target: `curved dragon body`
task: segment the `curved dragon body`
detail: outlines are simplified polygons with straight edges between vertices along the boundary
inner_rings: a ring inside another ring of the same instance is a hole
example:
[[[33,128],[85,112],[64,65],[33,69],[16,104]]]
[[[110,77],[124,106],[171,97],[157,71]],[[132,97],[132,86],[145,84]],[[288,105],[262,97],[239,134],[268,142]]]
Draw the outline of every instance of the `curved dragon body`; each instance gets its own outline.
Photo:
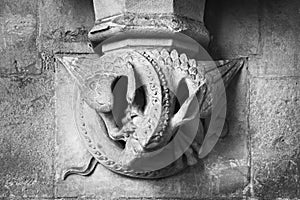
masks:
[[[144,162],[151,158],[155,160],[165,146],[171,143],[181,125],[188,123],[200,123],[199,117],[207,117],[211,112],[214,93],[218,91],[220,82],[227,86],[229,82],[243,65],[244,60],[234,60],[223,63],[205,62],[189,59],[186,54],[180,54],[175,50],[169,51],[165,49],[159,51],[155,49],[125,50],[115,51],[93,59],[74,59],[62,58],[62,62],[79,86],[75,93],[74,108],[76,117],[76,121],[80,135],[92,156],[91,164],[87,167],[70,169],[66,174],[80,174],[85,175],[92,171],[96,163],[100,163],[114,172],[137,178],[159,178],[169,176],[180,171],[188,165],[194,165],[197,161],[193,152],[199,150],[204,137],[203,128],[199,127],[198,132],[194,139],[179,157],[164,167],[149,169],[138,168],[137,165]],[[112,89],[117,77],[128,76],[127,100],[128,106],[122,128],[117,126],[112,115],[113,103],[113,96]],[[183,80],[188,88],[188,97],[182,101],[180,106],[177,110],[175,104],[176,97],[180,91],[176,91]],[[137,104],[135,98],[140,87],[145,91],[146,98],[144,108]],[[121,147],[114,142],[118,140],[125,140],[125,147]],[[195,100],[198,102],[198,108],[194,109]]]

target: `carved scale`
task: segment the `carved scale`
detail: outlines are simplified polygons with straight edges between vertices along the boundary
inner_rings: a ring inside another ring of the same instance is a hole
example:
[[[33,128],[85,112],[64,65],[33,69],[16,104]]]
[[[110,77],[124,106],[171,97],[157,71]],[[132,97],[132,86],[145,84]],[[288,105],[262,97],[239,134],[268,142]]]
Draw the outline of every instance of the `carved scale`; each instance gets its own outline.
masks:
[[[89,175],[99,163],[114,172],[131,177],[142,178],[161,178],[175,174],[188,166],[196,164],[199,157],[203,157],[203,147],[208,152],[217,141],[216,137],[210,137],[214,134],[219,135],[219,133],[206,133],[201,120],[210,118],[216,100],[223,91],[222,87],[227,86],[244,64],[244,59],[214,62],[198,60],[194,58],[198,51],[193,49],[198,42],[192,39],[173,38],[172,31],[169,27],[155,25],[151,28],[151,23],[147,23],[146,32],[141,23],[124,20],[135,15],[126,13],[121,17],[111,17],[114,26],[110,29],[110,19],[102,21],[97,20],[97,24],[89,34],[96,53],[100,50],[100,55],[96,54],[87,56],[71,57],[69,56],[58,58],[76,83],[73,99],[74,114],[78,131],[81,139],[90,153],[91,157],[90,161],[86,166],[67,169],[63,173],[63,179],[72,174]],[[113,112],[116,101],[113,91],[121,77],[127,77],[126,107],[121,125],[117,123]],[[201,43],[207,32],[203,24],[199,22],[200,26],[196,35],[205,33],[203,37],[192,37]],[[188,141],[181,143],[183,147],[177,148],[179,135],[184,137],[189,135]],[[104,40],[116,32],[124,32],[116,38]],[[164,32],[161,38],[155,36],[158,30]],[[172,41],[171,46],[165,37],[169,33]],[[190,23],[184,18],[177,18],[184,23]],[[184,92],[188,95],[183,99],[179,97]],[[150,20],[160,20],[155,16],[150,16]],[[185,91],[182,91],[181,85],[186,85]],[[140,32],[136,34],[137,29],[144,29]],[[148,43],[149,37],[154,44]],[[131,41],[132,47],[125,41]],[[198,127],[196,129],[190,128],[194,126]],[[97,45],[103,41],[102,45]],[[194,132],[191,136],[189,132]],[[117,21],[120,25],[115,24]],[[161,40],[162,44],[158,45]]]

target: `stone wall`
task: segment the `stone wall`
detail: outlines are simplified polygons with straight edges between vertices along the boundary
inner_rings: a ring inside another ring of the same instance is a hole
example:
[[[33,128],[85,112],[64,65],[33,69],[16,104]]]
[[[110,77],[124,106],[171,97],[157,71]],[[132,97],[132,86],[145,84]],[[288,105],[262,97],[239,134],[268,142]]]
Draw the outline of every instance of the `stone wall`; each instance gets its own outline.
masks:
[[[205,22],[213,37],[209,49],[214,59],[223,59],[241,57],[248,57],[248,64],[231,84],[228,94],[228,116],[230,132],[228,136],[220,140],[209,156],[196,166],[188,169],[182,173],[170,178],[152,181],[147,181],[124,178],[114,174],[99,166],[91,177],[72,177],[64,183],[60,182],[57,171],[60,145],[59,131],[57,130],[56,101],[60,81],[66,81],[60,74],[62,67],[55,62],[54,54],[80,54],[93,52],[87,42],[87,33],[94,23],[92,0],[43,0],[39,1],[31,0],[1,0],[0,7],[0,128],[0,199],[53,199],[100,198],[145,199],[202,198],[221,199],[251,197],[262,199],[273,199],[277,197],[295,198],[300,196],[299,172],[300,164],[299,152],[300,128],[300,68],[299,64],[300,40],[300,2],[296,0],[285,1],[281,0],[227,0],[207,0]]]

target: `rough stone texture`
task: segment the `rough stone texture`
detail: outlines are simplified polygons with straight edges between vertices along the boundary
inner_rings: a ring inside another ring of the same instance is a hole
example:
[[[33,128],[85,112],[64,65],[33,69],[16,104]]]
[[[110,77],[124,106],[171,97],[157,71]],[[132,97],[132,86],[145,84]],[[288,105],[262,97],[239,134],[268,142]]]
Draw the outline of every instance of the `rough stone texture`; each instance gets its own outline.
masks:
[[[53,0],[49,1],[39,1],[38,9],[39,15],[38,40],[39,50],[47,49],[56,52],[63,52],[72,50],[79,51],[83,53],[92,52],[88,47],[88,42],[87,33],[92,27],[94,23],[93,4],[92,0],[84,1],[79,0],[71,1],[65,1]]]
[[[86,152],[81,148],[71,149],[75,142],[80,148],[81,143],[75,137],[66,137],[65,132],[53,131],[54,115],[52,104],[47,103],[54,93],[52,82],[42,78],[19,89],[10,85],[18,84],[9,79],[5,78],[8,90],[14,91],[15,96],[11,97],[4,92],[2,97],[13,99],[16,103],[0,107],[11,113],[11,117],[19,116],[22,121],[26,118],[24,126],[12,127],[8,132],[6,128],[1,133],[2,143],[1,153],[4,157],[4,163],[1,176],[2,183],[1,188],[1,196],[15,199],[26,197],[39,199],[43,197],[49,198],[56,197],[73,198],[94,197],[106,199],[113,197],[125,197],[122,199],[138,199],[142,196],[146,199],[154,197],[158,199],[195,197],[200,198],[235,197],[240,197],[244,194],[243,189],[248,183],[247,174],[248,170],[247,161],[247,150],[244,124],[239,121],[233,109],[229,115],[231,121],[229,137],[221,140],[214,151],[197,166],[189,169],[174,177],[156,181],[145,181],[121,177],[105,169],[100,164],[92,177],[72,177],[64,182],[60,180],[61,170],[68,165],[71,166],[76,160],[84,164],[82,158]],[[93,23],[92,13],[80,11],[85,10],[91,10],[90,4],[80,4],[69,1],[62,2],[56,1],[40,1],[38,7],[35,3],[32,16],[34,20],[25,27],[24,41],[32,37],[32,50],[25,48],[20,50],[20,61],[27,65],[20,64],[20,69],[35,61],[36,63],[32,69],[37,70],[41,67],[37,55],[41,51],[71,53],[83,53],[92,52],[85,46],[86,39],[83,32],[78,31],[79,37],[76,31],[79,26],[91,27]],[[33,98],[46,93],[46,97],[38,101],[42,109],[38,109],[32,114],[15,109],[12,105],[18,105],[16,98],[18,94],[25,102],[30,101],[26,98]],[[235,80],[236,88],[228,92],[234,94],[231,99],[235,96],[244,96],[242,87],[246,77],[244,70],[240,78]],[[235,109],[235,105],[239,105],[237,113],[241,113],[245,98],[240,101],[230,101],[230,107]],[[11,71],[4,70],[2,74],[6,75],[15,69],[11,60],[10,65],[3,64],[3,68],[10,67]],[[66,77],[60,79],[56,76],[56,95],[59,90],[57,86],[66,81]],[[12,152],[12,145],[22,145],[16,151],[20,152],[17,157]],[[26,13],[31,14],[31,9],[24,9]],[[27,184],[23,177],[32,181]],[[11,119],[12,123],[17,123],[17,119]],[[55,146],[59,147],[53,154],[55,141]],[[56,107],[57,114],[59,110],[63,107]],[[30,95],[26,94],[30,87]],[[61,73],[58,68],[56,74]],[[7,123],[3,119],[0,123]],[[11,3],[5,2],[9,7]],[[32,120],[36,122],[31,126]],[[45,133],[43,135],[37,134],[41,132]],[[70,37],[74,31],[74,37]],[[14,167],[15,162],[19,165]],[[11,55],[6,58],[11,59]],[[59,137],[55,137],[56,132]],[[57,116],[56,120],[61,119]],[[28,54],[32,54],[31,58]]]
[[[299,54],[300,50],[300,38],[299,34],[300,30],[300,11],[299,13],[300,2],[296,0],[290,1],[288,4],[284,1],[275,0],[277,1],[262,1],[259,11],[261,16],[260,19],[260,49],[259,54],[261,54],[260,60],[259,58],[252,61],[257,63],[253,64],[251,68],[249,68],[251,73],[256,76],[299,76],[300,74]]]
[[[251,111],[250,120],[252,135],[252,154],[254,173],[255,191],[257,195],[264,198],[285,197],[299,197],[300,193],[300,186],[298,181],[299,177],[299,164],[300,117],[300,78],[287,79],[277,78],[272,79],[256,78],[251,79],[251,100],[250,109]]]
[[[129,0],[127,1],[125,0],[125,7],[126,11],[130,12],[139,13],[173,13],[174,11],[173,4],[173,0],[157,0],[159,1],[152,0],[148,1],[144,1],[140,3],[139,2],[138,0]]]
[[[41,71],[40,53],[45,51],[51,53],[89,53],[93,51],[88,47],[86,34],[94,24],[92,1],[24,0],[1,0],[0,5],[0,175],[0,199],[50,199],[61,197],[65,199],[81,199],[85,197],[105,199],[121,197],[121,199],[182,199],[189,197],[212,199],[240,199],[247,196],[262,199],[291,198],[300,197],[299,172],[300,163],[299,152],[299,121],[300,117],[299,92],[299,51],[299,18],[299,0],[286,1],[282,0],[263,1],[207,0],[205,22],[213,37],[209,48],[213,58],[232,58],[242,56],[250,56],[249,64],[233,82],[227,92],[228,106],[229,135],[219,141],[213,152],[198,165],[172,178],[154,181],[147,181],[124,178],[110,172],[99,165],[91,177],[71,177],[65,182],[59,180],[62,168],[75,162],[85,163],[82,158],[87,152],[72,148],[74,144],[81,145],[76,135],[67,142],[65,132],[54,129],[55,116],[54,103],[54,92],[59,92],[58,85],[68,81],[68,78],[57,79],[61,72],[61,67],[56,71],[55,89],[53,81],[53,72],[45,72],[38,76],[31,76]],[[31,72],[24,77],[22,73],[12,78],[12,73],[21,72],[26,69]],[[56,114],[60,108],[56,101]]]
[[[227,115],[228,119],[234,122],[247,122],[248,108],[247,109],[248,102],[247,98],[249,87],[247,82],[249,77],[248,78],[247,64],[248,66],[247,62],[246,64],[239,73],[232,81],[228,87],[226,91],[227,97]],[[245,127],[248,126],[246,125],[248,124],[244,123]]]
[[[36,48],[35,42],[36,38],[37,14],[37,5],[36,1],[27,0],[20,3],[17,1],[0,1],[0,24],[1,28],[0,35],[0,71],[10,71],[16,61],[17,66],[23,66],[27,65],[32,64],[36,58],[37,53]]]
[[[62,65],[58,64],[56,75],[56,107],[57,131],[55,169],[56,173],[55,180],[55,197],[73,197],[104,198],[104,199],[126,197],[133,197],[137,198],[141,196],[149,198],[153,197],[162,198],[209,198],[224,195],[232,197],[243,196],[243,190],[248,183],[247,175],[248,171],[247,160],[247,146],[245,134],[245,129],[242,123],[231,123],[229,136],[219,141],[218,147],[207,157],[197,165],[186,170],[172,177],[159,180],[147,180],[131,179],[113,173],[99,165],[90,177],[70,176],[66,181],[62,181],[61,176],[62,172],[68,168],[76,165],[84,166],[88,160],[86,156],[88,154],[82,144],[77,132],[72,112],[72,96],[74,83]]]
[[[32,80],[28,84],[17,81],[12,81],[6,78],[0,78],[0,114],[0,161],[0,197],[14,196],[25,197],[53,197],[53,161],[54,139],[53,134],[54,130],[53,89],[53,81],[50,75],[44,75]]]
[[[95,10],[95,19],[97,20],[105,18],[119,14],[125,11],[125,0],[95,0],[97,1],[93,1]],[[102,8],[107,8],[109,7],[111,9],[104,9]]]
[[[98,20],[126,12],[141,14],[173,14],[182,16],[190,18],[199,21],[203,21],[203,12],[205,4],[205,1],[201,0],[193,1],[195,0],[150,0],[146,1],[132,0],[95,0],[94,3],[94,8],[96,9],[95,16],[96,20]],[[110,9],[104,9],[108,7]]]
[[[219,140],[216,146],[210,154],[204,161],[208,173],[213,185],[212,187],[214,190],[213,194],[217,197],[218,196],[226,196],[229,198],[237,197],[241,198],[246,195],[245,187],[249,184],[248,175],[248,165],[247,161],[248,157],[247,140],[246,130],[243,126],[243,123],[234,122],[230,121],[229,134],[224,138]]]
[[[300,197],[298,178],[300,174],[299,171],[299,137],[300,127],[299,93],[300,89],[299,82],[299,64],[298,60],[299,54],[299,1],[290,1],[289,3],[278,1],[262,1],[260,4],[260,42],[259,56],[253,57],[249,60],[250,85],[250,92],[249,99],[250,105],[249,109],[250,113],[249,117],[252,149],[252,167],[251,171],[253,186],[252,195],[262,199],[275,199],[276,197],[289,198]]]
[[[0,124],[0,197],[6,198],[7,197],[15,198],[20,197],[53,197],[53,156],[54,140],[53,136],[54,130],[53,99],[53,82],[51,74],[33,75],[40,72],[37,57],[37,52],[35,42],[37,34],[37,2],[32,0],[20,1],[0,1],[0,22],[1,26],[0,39]],[[20,72],[27,69],[31,77],[18,75],[13,77],[9,74]]]
[[[151,0],[140,2],[142,1],[136,0],[126,0],[125,3],[125,8],[127,12],[140,13],[150,13],[154,14],[165,13],[171,13],[189,18],[200,21],[203,21],[203,12],[205,4],[205,1],[201,0],[196,1],[192,0]]]
[[[258,7],[259,5],[258,0],[230,0],[226,1],[220,0],[212,0],[207,2],[205,16],[205,20],[207,28],[210,32],[211,36],[210,52],[213,58],[233,58],[241,56],[245,56],[246,57],[253,54],[257,54],[259,49],[259,18]]]

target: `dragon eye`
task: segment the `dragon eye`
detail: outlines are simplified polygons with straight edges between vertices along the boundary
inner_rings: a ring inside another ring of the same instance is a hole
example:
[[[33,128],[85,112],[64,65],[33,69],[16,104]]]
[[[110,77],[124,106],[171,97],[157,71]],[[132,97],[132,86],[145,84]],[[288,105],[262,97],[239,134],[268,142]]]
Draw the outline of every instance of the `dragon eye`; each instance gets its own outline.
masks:
[[[94,81],[89,84],[89,85],[92,90],[95,90],[97,86],[97,85]]]

